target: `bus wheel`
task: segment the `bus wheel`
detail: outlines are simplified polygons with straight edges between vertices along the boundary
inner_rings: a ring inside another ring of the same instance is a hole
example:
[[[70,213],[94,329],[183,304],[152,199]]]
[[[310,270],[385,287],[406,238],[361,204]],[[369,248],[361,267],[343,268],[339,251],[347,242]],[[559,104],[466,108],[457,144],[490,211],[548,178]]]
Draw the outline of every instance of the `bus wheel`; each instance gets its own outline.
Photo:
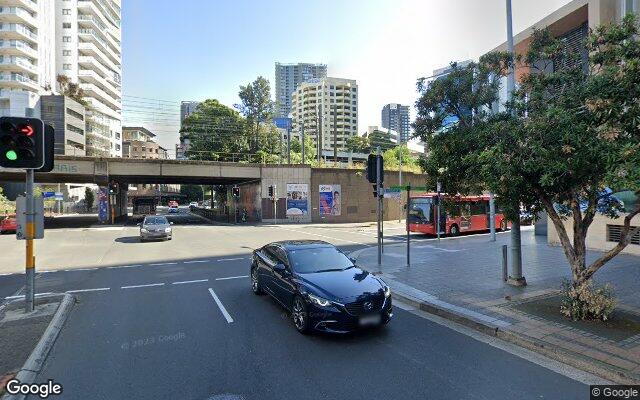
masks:
[[[453,224],[450,228],[450,235],[453,236],[458,236],[460,234],[459,227],[455,224]]]
[[[502,231],[506,231],[507,229],[507,223],[506,219],[504,219],[500,221],[500,230]]]

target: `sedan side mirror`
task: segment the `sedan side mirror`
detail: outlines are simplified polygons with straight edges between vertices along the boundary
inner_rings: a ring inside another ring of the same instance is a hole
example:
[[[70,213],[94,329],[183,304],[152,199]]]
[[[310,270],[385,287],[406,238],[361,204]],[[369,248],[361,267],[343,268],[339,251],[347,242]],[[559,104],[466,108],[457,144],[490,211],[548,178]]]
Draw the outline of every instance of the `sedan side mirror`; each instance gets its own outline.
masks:
[[[175,222],[170,222],[170,225],[173,225],[174,223]]]
[[[137,223],[137,226],[142,226],[142,223]]]
[[[282,263],[276,263],[273,268],[275,270],[273,271],[281,272],[285,272],[286,270],[286,268],[284,264]]]

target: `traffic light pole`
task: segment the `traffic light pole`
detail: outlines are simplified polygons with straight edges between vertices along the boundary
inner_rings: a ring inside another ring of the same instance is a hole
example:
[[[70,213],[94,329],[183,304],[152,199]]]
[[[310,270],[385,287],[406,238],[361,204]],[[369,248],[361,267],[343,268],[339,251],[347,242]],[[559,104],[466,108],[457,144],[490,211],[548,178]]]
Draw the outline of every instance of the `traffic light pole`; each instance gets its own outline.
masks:
[[[25,271],[26,283],[25,306],[25,312],[32,312],[34,309],[35,287],[35,265],[34,246],[35,226],[35,208],[33,192],[34,182],[34,169],[26,169],[26,184],[25,188],[26,202],[26,213],[25,217],[26,223],[26,250]]]
[[[380,272],[381,267],[382,257],[382,249],[381,226],[381,198],[380,194],[381,188],[381,175],[380,177],[381,165],[380,148],[378,145],[377,149],[376,168],[376,189],[377,211],[377,256],[378,268]]]

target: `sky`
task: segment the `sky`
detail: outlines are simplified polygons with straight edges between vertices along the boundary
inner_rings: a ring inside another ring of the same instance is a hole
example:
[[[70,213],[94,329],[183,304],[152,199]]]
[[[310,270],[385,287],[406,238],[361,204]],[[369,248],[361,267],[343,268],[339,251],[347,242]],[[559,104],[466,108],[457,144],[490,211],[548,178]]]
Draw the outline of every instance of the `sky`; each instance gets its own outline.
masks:
[[[355,79],[359,88],[359,134],[365,133],[369,125],[381,125],[381,109],[387,102],[411,105],[411,118],[415,118],[416,81],[453,61],[477,58],[506,40],[505,0],[263,0],[123,0],[122,17],[123,125],[143,125],[157,134],[159,143],[173,155],[178,138],[180,101],[214,98],[229,106],[238,103],[238,88],[262,75],[271,82],[272,96],[275,90],[274,63],[320,62],[328,64],[328,76]],[[512,0],[514,35],[570,1],[568,0]]]

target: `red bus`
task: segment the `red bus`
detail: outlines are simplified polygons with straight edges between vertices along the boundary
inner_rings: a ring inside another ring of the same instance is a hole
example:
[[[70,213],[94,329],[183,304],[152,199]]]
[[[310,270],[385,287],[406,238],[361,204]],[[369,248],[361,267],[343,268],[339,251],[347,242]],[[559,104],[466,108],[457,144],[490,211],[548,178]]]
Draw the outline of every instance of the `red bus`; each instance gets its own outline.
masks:
[[[457,196],[441,195],[442,203],[440,209],[440,228],[441,234],[447,234],[454,236],[467,232],[476,232],[488,230],[490,217],[489,208],[489,195],[473,196]],[[411,197],[409,207],[409,231],[414,232],[436,235],[437,193],[428,193]],[[506,230],[509,224],[504,215],[496,210],[495,219],[495,229]]]

